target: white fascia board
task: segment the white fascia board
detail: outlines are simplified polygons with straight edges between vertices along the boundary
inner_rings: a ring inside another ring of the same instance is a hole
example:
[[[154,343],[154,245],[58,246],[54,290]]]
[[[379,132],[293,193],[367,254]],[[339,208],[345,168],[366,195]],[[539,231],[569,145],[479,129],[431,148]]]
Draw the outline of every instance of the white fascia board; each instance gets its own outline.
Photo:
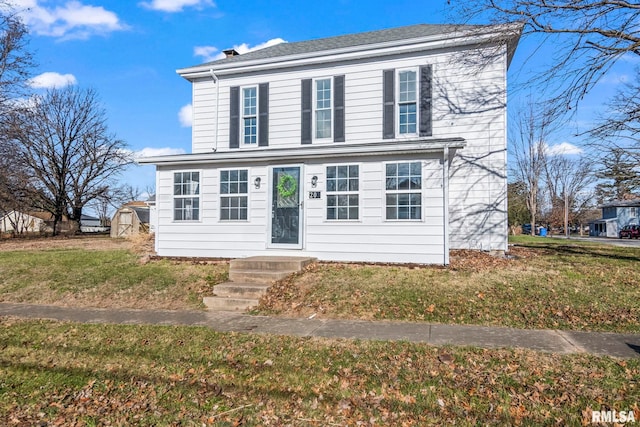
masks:
[[[356,156],[381,156],[411,154],[436,153],[441,152],[446,148],[453,149],[460,149],[466,147],[466,141],[462,138],[448,138],[444,139],[423,139],[403,142],[356,144],[347,145],[338,143],[334,146],[321,145],[317,146],[300,146],[296,148],[247,150],[189,154],[140,158],[135,161],[139,164],[148,164],[176,166],[185,166],[201,164],[212,164],[287,161],[301,161],[311,159],[331,159]]]
[[[329,59],[333,62],[354,59],[372,58],[396,54],[403,54],[428,50],[475,45],[495,42],[497,36],[508,34],[510,39],[520,36],[521,26],[506,25],[500,26],[501,32],[494,27],[487,29],[474,29],[462,32],[455,32],[432,36],[366,45],[361,45],[322,51],[309,52],[296,55],[282,56],[221,64],[206,64],[177,70],[177,73],[187,80],[210,76],[212,71],[221,76],[243,72],[252,72],[299,66],[304,66],[327,63]]]

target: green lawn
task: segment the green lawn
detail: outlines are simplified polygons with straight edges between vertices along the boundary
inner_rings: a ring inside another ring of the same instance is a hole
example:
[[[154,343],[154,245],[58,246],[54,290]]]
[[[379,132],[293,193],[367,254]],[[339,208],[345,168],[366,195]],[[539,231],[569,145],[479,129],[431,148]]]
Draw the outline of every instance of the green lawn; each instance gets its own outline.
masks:
[[[640,248],[624,248],[558,239],[524,237],[513,238],[511,252],[515,259],[503,260],[471,251],[453,252],[451,267],[415,267],[327,263],[315,265],[303,274],[274,286],[255,313],[286,316],[307,316],[315,314],[320,317],[378,319],[509,326],[519,328],[542,328],[633,332],[640,333]]]
[[[104,307],[152,308],[173,309],[203,309],[202,296],[211,294],[213,285],[225,281],[228,274],[227,263],[205,264],[164,260],[141,264],[137,255],[127,250],[50,249],[44,250],[0,251],[0,301]]]
[[[439,347],[401,342],[367,342],[219,333],[196,327],[85,325],[0,318],[0,425],[59,425],[90,426],[97,425],[264,426],[399,425],[415,426],[452,424],[461,425],[590,425],[592,409],[637,410],[640,399],[640,360],[622,360],[582,355],[561,356],[521,350],[491,350]]]

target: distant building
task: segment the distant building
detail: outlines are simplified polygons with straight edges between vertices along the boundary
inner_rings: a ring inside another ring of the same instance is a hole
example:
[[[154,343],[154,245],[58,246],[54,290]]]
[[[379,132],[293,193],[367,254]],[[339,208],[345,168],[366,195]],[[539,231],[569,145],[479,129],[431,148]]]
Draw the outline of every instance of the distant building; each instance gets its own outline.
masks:
[[[602,213],[602,218],[589,223],[589,236],[612,237],[618,237],[619,230],[626,225],[639,224],[640,204],[640,199],[633,200],[613,201],[609,203],[601,205]]]

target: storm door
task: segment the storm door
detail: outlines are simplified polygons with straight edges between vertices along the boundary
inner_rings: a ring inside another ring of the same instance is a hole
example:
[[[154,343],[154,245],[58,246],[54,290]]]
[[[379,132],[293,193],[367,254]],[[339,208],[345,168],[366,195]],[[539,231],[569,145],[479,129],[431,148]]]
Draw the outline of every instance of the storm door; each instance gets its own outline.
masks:
[[[271,244],[276,245],[294,245],[300,248],[301,240],[301,208],[300,167],[294,166],[289,166],[285,167],[274,167],[272,178],[272,203]]]

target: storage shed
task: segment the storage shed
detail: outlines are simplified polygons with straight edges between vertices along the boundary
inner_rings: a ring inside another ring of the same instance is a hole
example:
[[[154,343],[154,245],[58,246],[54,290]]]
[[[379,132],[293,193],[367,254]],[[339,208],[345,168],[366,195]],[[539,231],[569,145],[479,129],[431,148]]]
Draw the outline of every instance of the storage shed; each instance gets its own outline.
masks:
[[[141,233],[149,233],[149,228],[150,208],[143,202],[130,202],[117,210],[114,215],[111,222],[111,237],[127,237]]]

